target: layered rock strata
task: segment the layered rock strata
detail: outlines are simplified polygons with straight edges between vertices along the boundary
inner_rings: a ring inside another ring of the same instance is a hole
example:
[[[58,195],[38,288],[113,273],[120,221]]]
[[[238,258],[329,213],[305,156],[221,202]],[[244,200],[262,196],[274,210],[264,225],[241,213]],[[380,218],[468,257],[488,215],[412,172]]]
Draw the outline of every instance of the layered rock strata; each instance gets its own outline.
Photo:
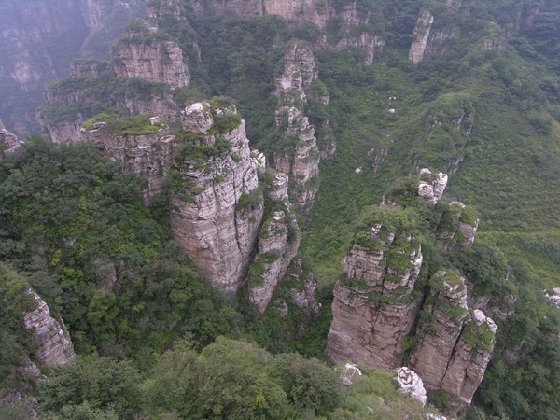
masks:
[[[107,72],[109,68],[109,64],[110,63],[93,59],[79,59],[74,61],[71,65],[70,70],[71,76],[75,78],[93,78],[100,77],[102,74]]]
[[[373,211],[356,235],[355,242],[342,264],[345,277],[336,284],[332,308],[333,317],[326,352],[335,363],[353,362],[379,369],[394,370],[403,359],[404,349],[412,344],[410,366],[422,380],[428,390],[441,389],[453,397],[469,403],[482,380],[493,350],[497,328],[495,323],[480,310],[468,307],[468,291],[465,280],[455,269],[440,270],[430,278],[428,290],[423,286],[416,287],[422,264],[421,248],[415,243],[414,234],[408,231],[418,224],[409,218],[410,214],[395,203]],[[454,246],[468,247],[472,245],[478,224],[478,219],[473,211],[460,203],[444,204],[436,234],[442,242],[445,251]],[[435,176],[429,171],[420,176],[427,176],[417,193],[424,198],[426,211],[438,202],[445,187],[443,173]],[[484,306],[480,299],[474,303],[474,308]],[[422,195],[428,188],[430,193]]]
[[[259,234],[258,254],[249,268],[248,285],[248,293],[249,299],[257,308],[258,312],[262,314],[272,299],[275,290],[279,282],[284,276],[291,261],[296,255],[300,241],[299,228],[296,219],[290,214],[283,211],[277,211],[264,223]]]
[[[363,51],[366,64],[371,64],[375,57],[382,53],[385,45],[385,39],[371,29],[372,17],[371,13],[360,14],[357,0],[342,4],[330,0],[322,2],[310,0],[233,0],[226,2],[215,0],[206,1],[194,0],[191,4],[191,10],[197,16],[212,16],[235,15],[243,17],[250,17],[270,15],[277,15],[292,23],[299,24],[315,24],[322,32],[317,47],[339,50],[350,48],[355,48]],[[329,23],[334,21],[340,24],[336,37],[329,37],[326,30]]]
[[[190,82],[190,76],[187,64],[183,61],[183,53],[180,47],[173,41],[163,41],[155,39],[144,33],[132,32],[128,31],[127,37],[120,40],[112,50],[113,70],[118,78],[137,78],[153,82],[163,83],[174,89],[188,86]]]
[[[191,135],[191,139],[186,139],[176,161],[176,183],[171,221],[174,234],[180,248],[188,255],[214,286],[232,295],[243,285],[252,252],[256,245],[264,209],[262,193],[259,187],[258,171],[264,169],[264,157],[257,151],[250,151],[244,122],[233,105],[212,105],[208,103],[199,103],[186,108],[182,116],[183,129]]]
[[[62,324],[50,315],[49,307],[32,289],[28,289],[26,293],[32,296],[36,306],[34,311],[24,315],[24,326],[33,333],[33,340],[36,346],[35,358],[42,364],[49,367],[59,366],[70,362],[75,359],[76,355],[68,333],[63,324]]]
[[[400,367],[403,353],[403,340],[411,332],[420,302],[412,293],[421,268],[423,259],[420,246],[411,234],[404,232],[391,232],[380,223],[360,235],[362,244],[355,244],[341,264],[346,278],[336,285],[332,307],[333,319],[330,328],[326,353],[336,363],[350,361],[362,363],[371,368],[392,370]]]
[[[12,152],[18,149],[22,144],[16,135],[8,131],[3,124],[2,120],[0,120],[0,159],[4,158],[7,154]]]
[[[303,211],[309,211],[313,204],[318,188],[318,167],[320,159],[320,155],[315,134],[315,128],[303,114],[303,105],[307,100],[306,90],[317,78],[317,73],[314,56],[311,50],[297,41],[288,51],[285,57],[285,65],[283,74],[276,79],[276,93],[279,97],[279,103],[276,110],[275,121],[279,130],[285,132],[281,134],[288,147],[279,148],[274,154],[274,167],[279,172],[288,174],[290,183],[290,194],[294,197],[294,201]],[[296,138],[295,142],[288,143],[289,138]]]
[[[141,16],[145,10],[146,0],[83,0],[67,1],[33,0],[25,3],[14,1],[0,1],[0,44],[3,52],[0,76],[5,87],[0,93],[6,106],[2,111],[6,122],[22,138],[39,131],[35,113],[42,100],[41,94],[48,82],[66,75],[71,61],[75,58],[86,55],[100,57],[106,55],[110,44],[126,23],[135,16]],[[26,101],[21,101],[20,97],[25,97]]]
[[[294,259],[291,264],[288,271],[284,279],[289,288],[288,293],[292,301],[307,318],[312,318],[316,316],[320,313],[322,306],[317,300],[317,291],[318,285],[313,273],[305,269],[302,259]]]
[[[449,362],[455,350],[455,346],[463,328],[464,322],[468,314],[467,295],[467,289],[465,285],[465,279],[456,273],[442,271],[436,274],[430,280],[431,295],[427,299],[422,310],[419,324],[416,331],[417,347],[411,359],[411,366],[422,378],[426,386],[430,389],[436,389],[440,387],[447,370]]]
[[[172,165],[175,136],[165,129],[161,129],[158,133],[138,135],[116,135],[111,133],[103,122],[99,122],[93,130],[81,130],[81,136],[84,140],[98,147],[109,160],[119,163],[123,170],[131,172],[148,182],[144,194],[144,201],[147,203],[162,192],[162,178]]]
[[[494,348],[497,326],[491,318],[485,316],[483,312],[479,310],[475,310],[466,324],[455,346],[454,352],[450,360],[446,371],[441,383],[441,389],[454,396],[456,396],[467,403],[471,402],[474,394],[482,382],[483,378]]]

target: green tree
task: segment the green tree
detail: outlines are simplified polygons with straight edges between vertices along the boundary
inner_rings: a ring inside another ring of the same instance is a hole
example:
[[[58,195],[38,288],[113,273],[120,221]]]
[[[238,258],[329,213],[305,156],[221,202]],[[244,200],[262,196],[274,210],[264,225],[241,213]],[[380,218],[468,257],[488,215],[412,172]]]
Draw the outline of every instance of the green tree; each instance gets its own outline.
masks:
[[[130,361],[118,361],[110,358],[93,356],[78,358],[76,362],[55,369],[49,377],[48,381],[42,384],[40,388],[40,401],[42,409],[67,418],[69,414],[90,409],[103,411],[108,415],[112,410],[121,418],[130,419],[141,412],[143,398],[139,387],[142,378],[140,374]]]

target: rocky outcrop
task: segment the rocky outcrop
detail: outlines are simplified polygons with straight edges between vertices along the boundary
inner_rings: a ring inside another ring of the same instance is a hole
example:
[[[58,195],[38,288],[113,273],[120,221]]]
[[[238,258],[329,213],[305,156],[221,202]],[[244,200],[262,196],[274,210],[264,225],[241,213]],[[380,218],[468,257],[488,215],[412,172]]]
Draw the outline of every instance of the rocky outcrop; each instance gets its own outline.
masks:
[[[310,319],[315,317],[320,313],[322,306],[317,300],[317,289],[318,285],[313,273],[306,269],[301,259],[294,259],[284,279],[288,287],[288,293],[292,301],[306,317]]]
[[[264,207],[257,173],[265,167],[264,157],[257,151],[250,151],[245,132],[245,122],[232,104],[215,101],[211,103],[196,104],[185,109],[182,118],[183,127],[190,135],[178,144],[178,154],[176,159],[175,184],[171,221],[174,234],[179,246],[192,260],[206,276],[212,285],[232,295],[243,285],[252,253],[256,246]]]
[[[187,65],[183,60],[183,54],[181,48],[173,41],[162,41],[143,32],[129,31],[127,37],[121,40],[112,50],[113,70],[118,78],[137,78],[153,82],[163,83],[174,89],[189,86],[190,76]]]
[[[455,346],[463,328],[464,321],[468,314],[467,297],[467,289],[465,285],[465,279],[456,273],[443,271],[434,275],[430,280],[431,295],[427,299],[422,310],[419,324],[416,331],[417,347],[411,359],[411,366],[422,378],[426,386],[430,389],[436,389],[440,387],[450,360],[455,350]]]
[[[300,230],[296,217],[292,212],[288,197],[288,175],[280,173],[275,173],[272,169],[268,169],[267,176],[272,179],[265,189],[265,193],[276,209],[268,219],[264,222],[259,234],[258,252],[249,269],[247,280],[247,292],[249,301],[255,305],[259,314],[263,314],[271,300],[276,289],[286,274],[288,267],[297,253],[300,242]]]
[[[409,60],[414,64],[418,64],[422,62],[427,48],[434,17],[429,11],[425,10],[419,17],[415,26],[413,36],[413,41],[409,53]]]
[[[277,128],[282,132],[281,136],[287,144],[283,147],[278,147],[274,155],[273,163],[276,170],[289,176],[290,185],[289,192],[294,197],[294,201],[303,211],[309,211],[313,204],[318,188],[318,167],[320,159],[320,155],[315,135],[315,128],[303,114],[303,105],[307,100],[306,90],[317,78],[317,73],[314,56],[311,50],[300,42],[295,42],[286,53],[284,70],[283,74],[276,79],[276,94],[280,97],[275,118]],[[289,142],[289,138],[296,138],[297,142]],[[325,100],[328,104],[328,92]]]
[[[36,307],[34,311],[24,315],[24,324],[25,328],[33,333],[33,340],[36,346],[36,351],[35,356],[38,361],[45,366],[52,367],[65,364],[75,359],[76,355],[68,333],[63,324],[62,324],[50,315],[49,307],[32,289],[28,289],[26,293],[33,297]]]
[[[551,294],[545,291],[545,296],[548,300],[551,306],[558,308],[560,308],[560,287],[554,287]]]
[[[295,42],[288,50],[285,56],[284,72],[275,80],[276,90],[276,94],[278,95],[284,92],[293,92],[299,96],[299,99],[305,102],[307,98],[305,91],[318,77],[318,71],[316,67],[315,58],[313,53],[310,48],[306,47],[303,43]],[[328,101],[328,95],[326,100]]]
[[[404,338],[411,332],[420,301],[413,293],[414,286],[419,274],[423,259],[420,246],[409,232],[392,232],[380,222],[371,227],[368,231],[359,231],[357,241],[341,264],[346,278],[339,282],[335,288],[332,309],[333,319],[329,333],[327,348],[327,353],[332,360],[337,363],[349,361],[360,363],[375,369],[396,369],[402,364]]]
[[[459,398],[467,403],[470,403],[475,392],[480,385],[489,362],[494,348],[495,338],[497,331],[497,326],[491,318],[485,316],[483,312],[479,310],[475,310],[470,319],[466,324],[460,336],[441,384],[441,388],[450,394]]]
[[[162,178],[172,165],[175,136],[170,134],[169,130],[163,129],[156,133],[151,134],[123,135],[114,134],[101,122],[96,124],[96,128],[89,130],[82,129],[81,134],[83,140],[95,145],[110,160],[118,163],[122,169],[132,173],[147,181],[147,186],[144,192],[144,201],[147,203],[162,192]]]
[[[452,268],[442,270],[431,276],[427,289],[424,284],[421,248],[414,236],[434,235],[442,241],[444,252],[453,246],[470,247],[479,222],[473,211],[461,203],[445,204],[433,207],[441,198],[445,185],[443,174],[435,175],[424,169],[419,176],[431,178],[406,180],[395,188],[409,197],[415,193],[419,181],[425,185],[417,193],[424,198],[424,204],[416,203],[439,218],[439,227],[432,227],[422,233],[413,232],[419,221],[410,219],[410,209],[399,208],[400,199],[391,192],[391,203],[365,213],[351,249],[342,262],[344,277],[336,285],[332,307],[332,320],[326,352],[335,363],[345,362],[362,363],[371,368],[393,370],[402,362],[406,347],[410,360],[409,367],[419,376],[427,389],[444,391],[454,398],[470,403],[474,393],[480,384],[492,353],[497,329],[495,323],[478,308],[488,306],[489,299],[472,299],[474,307],[469,307],[468,291],[465,278]],[[421,194],[429,188],[430,194]],[[407,372],[405,376],[414,382]]]
[[[290,193],[293,197],[293,201],[304,211],[309,211],[313,205],[318,188],[318,180],[320,155],[316,144],[315,129],[309,122],[308,118],[304,116],[292,100],[276,109],[276,121],[278,127],[286,126],[286,136],[294,137],[298,140],[291,150],[284,148],[280,151],[274,153],[274,166],[276,170],[288,174],[290,181]]]
[[[197,16],[212,16],[235,15],[243,17],[252,17],[270,15],[278,15],[293,24],[313,24],[321,30],[321,35],[316,46],[320,48],[339,50],[354,48],[363,51],[365,64],[371,64],[375,58],[383,52],[385,41],[383,37],[373,31],[371,27],[372,19],[371,13],[360,13],[357,0],[343,4],[329,0],[322,2],[311,0],[233,0],[226,2],[216,0],[204,1],[196,0],[191,2],[191,11]],[[335,36],[329,36],[327,29],[328,23],[336,21],[337,30]],[[182,14],[189,14],[187,10]]]
[[[435,26],[435,19],[432,13],[425,9],[418,18],[413,34],[413,41],[409,53],[409,60],[415,65],[420,63],[426,59],[435,57],[444,50],[446,42],[455,35],[453,31],[450,27],[443,25]],[[452,10],[458,10],[458,2],[451,0],[447,6]]]
[[[162,88],[161,83],[139,81],[135,79],[118,79],[111,74],[110,67],[107,63],[89,60],[78,60],[72,65],[73,77],[52,84],[47,87],[44,94],[46,103],[39,112],[39,120],[53,142],[62,143],[70,143],[82,141],[80,131],[85,121],[103,111],[110,110],[121,115],[128,113],[132,115],[156,115],[170,122],[175,122],[179,112],[169,88]]]
[[[413,371],[406,367],[401,367],[403,368],[398,369],[396,378],[398,387],[400,392],[405,395],[409,396],[414,399],[420,402],[424,407],[427,402],[427,392],[424,387],[422,379]]]
[[[3,124],[2,120],[0,120],[0,159],[4,158],[7,154],[12,152],[18,149],[22,144],[16,135],[8,131]]]
[[[419,173],[418,195],[424,199],[427,204],[435,205],[439,202],[447,186],[448,176],[442,173],[434,174],[427,168],[422,168]]]
[[[82,131],[84,120],[80,112],[73,121],[62,121],[57,123],[45,122],[45,130],[48,132],[49,136],[54,143],[65,143],[69,144],[83,141],[82,135]]]
[[[279,282],[284,276],[291,261],[296,255],[300,241],[299,228],[296,219],[289,213],[282,211],[277,211],[264,223],[259,234],[259,252],[249,269],[248,280],[248,298],[257,308],[259,315],[263,313],[270,302]]]
[[[347,363],[340,369],[340,377],[342,384],[348,386],[352,386],[356,378],[363,375],[360,369],[355,364]]]
[[[470,248],[474,243],[480,221],[473,209],[460,202],[452,202],[443,213],[437,235],[442,242],[444,249],[448,250],[456,246],[463,248]]]

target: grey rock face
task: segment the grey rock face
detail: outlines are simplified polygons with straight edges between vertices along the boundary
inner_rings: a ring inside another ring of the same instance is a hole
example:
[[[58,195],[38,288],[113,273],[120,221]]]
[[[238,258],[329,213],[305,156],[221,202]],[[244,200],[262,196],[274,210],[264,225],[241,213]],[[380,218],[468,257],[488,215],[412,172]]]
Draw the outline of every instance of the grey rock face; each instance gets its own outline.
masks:
[[[418,195],[424,198],[426,203],[434,205],[438,203],[442,196],[447,186],[448,176],[442,173],[434,174],[427,168],[420,169],[420,179],[418,189]]]
[[[317,291],[318,285],[312,272],[308,273],[304,272],[304,267],[301,259],[294,259],[284,279],[285,282],[289,282],[292,286],[288,291],[291,299],[308,318],[312,318],[316,316],[320,313],[322,307],[321,303],[317,302]]]
[[[294,197],[294,201],[303,211],[309,211],[313,205],[318,188],[317,180],[320,155],[315,134],[315,129],[309,122],[308,118],[303,115],[303,103],[307,101],[307,95],[305,90],[317,77],[314,55],[310,49],[297,42],[288,50],[285,59],[285,66],[283,74],[276,79],[276,94],[280,97],[275,117],[276,125],[279,129],[285,129],[286,135],[295,137],[299,140],[292,150],[283,150],[274,154],[274,166],[277,171],[288,175],[291,188],[289,188],[290,194]]]
[[[6,154],[10,153],[16,150],[23,144],[16,135],[8,131],[5,127],[1,119],[0,122],[0,159],[4,158]]]
[[[483,314],[482,311],[474,311],[472,319],[467,322],[455,347],[455,351],[449,362],[447,370],[441,384],[441,388],[450,394],[458,397],[467,403],[470,403],[474,394],[482,381],[493,351],[497,329],[496,325],[493,320]]]
[[[76,78],[86,78],[84,77],[92,78],[99,77],[103,73],[107,71],[109,67],[108,63],[106,62],[90,59],[83,59],[74,61],[71,65],[71,75]]]
[[[411,295],[422,264],[421,248],[412,236],[405,233],[388,232],[381,223],[372,227],[369,234],[371,238],[372,249],[358,244],[354,246],[341,264],[347,280],[338,283],[335,289],[332,310],[333,316],[326,351],[332,361],[339,363],[349,361],[356,363],[363,363],[370,368],[394,370],[400,366],[403,353],[403,340],[411,331],[420,301]]]
[[[124,170],[131,172],[146,180],[148,185],[144,192],[144,201],[147,203],[161,193],[162,187],[161,182],[163,176],[172,165],[175,136],[170,134],[167,129],[155,134],[118,136],[109,133],[102,128],[92,130],[82,130],[81,135],[83,139],[95,145],[111,160],[119,163]]]
[[[257,306],[258,312],[262,314],[270,302],[277,285],[284,276],[289,264],[296,254],[299,246],[300,238],[297,220],[282,210],[274,213],[262,226],[259,236],[259,252],[249,269],[248,288],[249,300]],[[291,238],[287,237],[290,228],[293,232]]]
[[[183,60],[183,53],[179,46],[173,41],[154,41],[132,36],[127,39],[122,40],[112,49],[112,57],[114,61],[113,69],[117,77],[122,78],[140,78],[148,81],[164,83],[174,89],[188,86],[190,82],[190,75],[187,65]]]
[[[32,312],[24,315],[24,324],[25,328],[33,332],[33,341],[37,347],[36,356],[38,361],[46,366],[51,367],[65,364],[75,359],[76,355],[71,341],[69,335],[64,326],[51,316],[47,303],[40,298],[32,289],[28,289],[27,293],[33,296],[36,304],[36,309]]]
[[[413,40],[409,53],[409,60],[414,64],[419,64],[424,60],[424,56],[427,47],[431,29],[434,21],[434,16],[429,11],[425,10],[419,17],[414,29]]]
[[[464,279],[455,273],[439,272],[430,281],[432,288],[432,294],[427,300],[423,308],[424,314],[419,323],[416,335],[418,344],[411,361],[411,366],[422,378],[426,386],[430,389],[438,389],[446,372],[447,366],[455,348],[456,343],[462,330],[464,321],[468,314],[467,297],[467,291]]]
[[[264,207],[262,194],[259,188],[258,171],[264,169],[262,157],[259,153],[250,151],[245,132],[245,123],[243,119],[240,124],[229,132],[213,134],[201,134],[201,143],[212,147],[219,140],[221,144],[227,145],[228,151],[202,162],[187,158],[180,164],[179,175],[183,187],[175,192],[173,200],[174,209],[171,218],[173,231],[180,247],[193,261],[206,276],[212,285],[233,295],[243,284],[252,252],[256,245]],[[199,127],[197,114],[192,117],[197,121],[188,122],[189,111],[183,114],[183,126],[188,127]],[[219,111],[225,113],[238,113],[234,109]],[[202,104],[196,108],[209,108],[211,104]],[[200,134],[200,130],[196,129],[194,133]]]

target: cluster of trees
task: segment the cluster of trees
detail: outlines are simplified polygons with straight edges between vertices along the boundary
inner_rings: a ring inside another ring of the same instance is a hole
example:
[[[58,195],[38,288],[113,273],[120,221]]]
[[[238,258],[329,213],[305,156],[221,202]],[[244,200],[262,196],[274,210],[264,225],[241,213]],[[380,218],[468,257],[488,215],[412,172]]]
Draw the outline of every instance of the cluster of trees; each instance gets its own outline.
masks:
[[[214,343],[207,346],[200,352],[195,351],[189,339],[179,340],[173,348],[161,355],[155,355],[151,369],[143,373],[136,369],[130,361],[93,356],[79,358],[76,363],[58,369],[52,373],[48,382],[40,387],[40,407],[56,419],[94,418],[109,419],[117,418],[130,419],[145,415],[151,418],[234,419],[331,418],[336,419],[362,418],[363,415],[399,419],[406,415],[419,416],[428,412],[418,403],[402,396],[398,391],[390,373],[370,372],[354,379],[354,387],[342,386],[338,372],[316,359],[307,359],[295,353],[274,356],[256,345],[246,342],[219,337]]]

